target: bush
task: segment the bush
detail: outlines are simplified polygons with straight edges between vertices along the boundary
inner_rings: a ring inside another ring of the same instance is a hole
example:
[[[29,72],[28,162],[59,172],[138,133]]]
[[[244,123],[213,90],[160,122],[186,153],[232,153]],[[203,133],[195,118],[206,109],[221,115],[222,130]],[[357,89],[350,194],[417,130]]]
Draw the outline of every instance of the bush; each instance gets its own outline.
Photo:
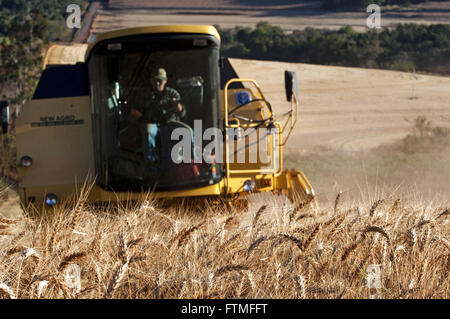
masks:
[[[446,127],[433,126],[431,121],[427,120],[426,116],[418,116],[415,120],[410,134],[407,135],[402,141],[401,150],[405,153],[409,154],[416,153],[423,153],[435,150],[440,150],[450,146],[450,129]]]

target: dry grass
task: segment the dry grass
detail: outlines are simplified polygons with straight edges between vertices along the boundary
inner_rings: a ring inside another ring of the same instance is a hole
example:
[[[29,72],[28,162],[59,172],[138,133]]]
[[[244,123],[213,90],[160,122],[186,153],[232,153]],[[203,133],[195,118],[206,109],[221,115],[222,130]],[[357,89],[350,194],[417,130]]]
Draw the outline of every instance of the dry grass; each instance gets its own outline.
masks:
[[[126,207],[92,207],[81,198],[75,209],[61,209],[39,219],[23,217],[14,220],[1,217],[0,254],[0,298],[370,298],[448,298],[450,283],[448,275],[450,260],[448,209],[432,203],[408,205],[395,199],[384,199],[347,208],[345,195],[339,195],[339,200],[328,209],[312,212],[308,205],[299,210],[298,218],[289,218],[290,211],[274,200],[235,215],[225,207],[196,211],[186,211],[182,207],[160,208],[156,202],[146,201]],[[369,289],[366,284],[366,268],[372,264],[381,265],[381,289]],[[74,288],[67,280],[68,272],[74,263],[81,268],[81,286]]]

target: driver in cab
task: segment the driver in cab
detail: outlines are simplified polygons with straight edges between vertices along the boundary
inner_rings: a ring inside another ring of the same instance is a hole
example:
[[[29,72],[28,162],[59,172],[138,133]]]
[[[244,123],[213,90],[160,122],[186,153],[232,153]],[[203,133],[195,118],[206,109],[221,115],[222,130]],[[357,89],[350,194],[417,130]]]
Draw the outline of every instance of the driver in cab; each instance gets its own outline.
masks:
[[[166,70],[162,68],[158,68],[151,73],[151,80],[152,90],[149,95],[149,99],[147,102],[147,107],[143,109],[143,114],[139,111],[135,109],[131,109],[130,114],[134,120],[140,120],[146,123],[153,123],[163,125],[171,121],[179,121],[184,119],[186,115],[185,109],[181,103],[181,96],[176,90],[167,86],[167,75]]]
[[[174,89],[167,86],[167,74],[165,69],[158,68],[151,71],[151,83],[152,89],[146,98],[146,105],[141,112],[133,108],[130,111],[130,117],[137,123],[141,123],[144,127],[145,134],[147,142],[144,146],[144,157],[154,163],[158,161],[158,154],[157,137],[161,129],[170,122],[179,121],[184,120],[186,115],[185,107],[180,102],[181,98],[180,94]]]

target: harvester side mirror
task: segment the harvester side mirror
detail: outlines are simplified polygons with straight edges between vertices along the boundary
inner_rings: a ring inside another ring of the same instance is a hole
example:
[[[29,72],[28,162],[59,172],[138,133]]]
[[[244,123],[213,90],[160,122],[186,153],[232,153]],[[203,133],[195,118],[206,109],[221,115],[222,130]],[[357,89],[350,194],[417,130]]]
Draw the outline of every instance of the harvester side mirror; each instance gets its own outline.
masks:
[[[9,103],[6,101],[0,101],[0,111],[1,127],[3,134],[6,134],[8,131],[9,119],[10,121]]]
[[[294,71],[290,71],[286,70],[285,73],[285,83],[286,97],[287,101],[291,102],[292,96],[293,91],[298,99],[298,86],[297,81],[296,74]]]

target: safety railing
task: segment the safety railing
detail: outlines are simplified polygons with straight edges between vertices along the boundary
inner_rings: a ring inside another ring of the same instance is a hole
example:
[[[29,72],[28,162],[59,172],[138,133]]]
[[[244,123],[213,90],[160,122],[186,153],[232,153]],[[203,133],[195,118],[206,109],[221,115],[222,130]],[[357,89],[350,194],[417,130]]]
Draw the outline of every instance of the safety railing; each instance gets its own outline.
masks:
[[[283,168],[282,165],[282,131],[284,130],[280,123],[274,121],[272,108],[265,98],[257,83],[252,79],[231,79],[226,84],[224,88],[224,113],[225,111],[224,119],[225,131],[229,128],[236,128],[241,126],[238,118],[233,117],[233,124],[230,123],[228,96],[228,89],[231,84],[237,82],[246,82],[251,83],[256,87],[259,96],[258,100],[264,103],[267,108],[268,116],[262,123],[270,125],[271,128],[276,127],[278,128],[278,136],[277,140],[272,134],[269,138],[271,139],[271,147],[270,151],[271,159],[271,166],[267,168],[251,169],[240,169],[230,170],[230,160],[229,139],[228,134],[225,134],[225,149],[226,177],[228,182],[231,174],[272,174],[276,176],[281,174]],[[256,128],[261,126],[261,119],[255,123],[248,124],[249,128],[253,127]],[[268,123],[264,123],[266,119]],[[279,165],[275,165],[277,161]]]

